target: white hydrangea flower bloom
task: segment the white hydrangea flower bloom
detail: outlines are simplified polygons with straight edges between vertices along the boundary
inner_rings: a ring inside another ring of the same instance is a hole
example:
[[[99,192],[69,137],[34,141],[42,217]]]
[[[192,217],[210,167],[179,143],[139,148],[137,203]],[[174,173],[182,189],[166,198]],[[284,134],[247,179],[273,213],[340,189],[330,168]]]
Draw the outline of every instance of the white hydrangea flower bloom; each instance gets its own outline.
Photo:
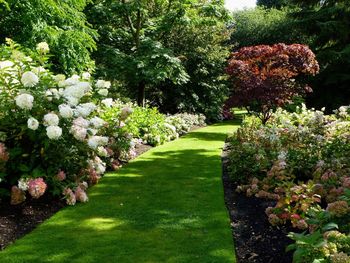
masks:
[[[89,138],[88,143],[89,147],[93,149],[97,149],[98,146],[104,146],[108,144],[108,137],[102,136],[91,136],[93,137]]]
[[[96,105],[93,103],[83,103],[85,104],[81,104],[76,108],[75,113],[75,115],[78,116],[86,117],[92,113],[96,108]]]
[[[89,109],[90,112],[93,112],[97,107],[94,103],[88,102],[90,103],[84,103],[79,105],[85,108]]]
[[[38,84],[39,80],[38,76],[34,73],[30,71],[24,72],[21,78],[21,82],[24,86],[25,87],[33,87]]]
[[[176,127],[167,123],[165,123],[164,126],[169,129],[174,133],[176,133]]]
[[[71,131],[71,133],[74,137],[76,139],[80,141],[84,141],[87,135],[87,129],[83,127],[77,125],[73,125],[71,128],[70,133]]]
[[[98,132],[98,130],[97,129],[89,128],[88,127],[88,131],[87,129],[89,135],[92,135],[93,136],[97,134]]]
[[[44,54],[48,53],[50,49],[49,50],[49,45],[45,42],[42,42],[38,43],[36,48],[39,52]]]
[[[50,89],[50,93],[51,92],[55,99],[59,99],[60,97],[59,91],[55,88],[51,88],[53,89]]]
[[[19,180],[18,183],[18,188],[23,191],[27,191],[29,186],[28,185],[28,179],[23,179],[23,178]]]
[[[57,74],[59,75],[56,75],[53,77],[54,81],[58,83],[59,82],[64,81],[66,78],[66,76],[62,74]]]
[[[103,104],[107,107],[112,107],[114,103],[112,98],[108,98],[104,99],[100,102]]]
[[[77,86],[81,89],[83,89],[86,94],[88,92],[91,91],[92,87],[91,89],[91,84],[88,82],[80,82],[77,84],[75,85]]]
[[[95,169],[98,174],[103,174],[105,172],[106,168],[106,164],[103,162],[102,161],[97,155],[94,159],[89,161],[89,165]]]
[[[0,70],[3,69],[12,67],[14,64],[12,61],[6,60],[4,61],[0,61]]]
[[[81,117],[76,118],[73,122],[73,125],[80,126],[78,127],[88,128],[90,124],[89,121]]]
[[[94,127],[98,129],[105,125],[107,123],[104,120],[98,117],[95,117],[91,119],[90,122]]]
[[[39,126],[39,124],[38,120],[32,117],[28,119],[27,124],[28,128],[32,130],[37,130]]]
[[[89,80],[91,78],[91,74],[89,72],[86,72],[82,73],[82,79],[87,80]]]
[[[104,88],[105,84],[105,81],[103,80],[98,80],[96,83],[96,87],[99,88]]]
[[[70,98],[68,97],[73,97],[78,99],[82,98],[85,94],[86,92],[85,87],[77,85],[74,85],[70,86],[65,89],[63,94],[66,99]]]
[[[29,110],[31,110],[33,106],[34,98],[32,95],[28,94],[19,94],[15,99],[16,104],[19,108]]]
[[[106,157],[108,156],[108,152],[107,151],[103,146],[99,146],[97,149],[97,154],[102,157]]]
[[[111,82],[109,81],[105,81],[104,83],[104,87],[105,89],[109,89],[111,86]]]
[[[79,99],[78,99],[74,97],[68,96],[67,98],[66,96],[67,103],[71,106],[77,106],[79,103]]]
[[[87,117],[91,113],[89,109],[80,105],[74,110],[74,116],[79,117],[79,116],[83,117]]]
[[[58,108],[59,108],[59,112],[62,117],[66,119],[72,118],[73,116],[73,110],[69,105],[65,104],[60,104]]]
[[[58,126],[54,126],[54,125],[52,126],[48,126],[46,129],[48,138],[54,140],[56,140],[60,138],[62,134],[62,129]]]
[[[69,78],[65,80],[64,81],[64,86],[70,86],[78,84],[79,82],[80,77],[78,75],[74,75]]]
[[[45,115],[44,116],[44,125],[47,126],[58,126],[59,122],[59,117],[54,113],[49,113]]]
[[[106,89],[100,89],[98,92],[99,95],[106,97],[108,94],[108,90]]]
[[[41,75],[39,74],[46,72],[46,69],[42,67],[35,67],[30,70],[37,75]]]
[[[102,164],[98,164],[96,167],[96,173],[100,174],[104,174],[106,170],[106,167],[105,163],[100,163]]]
[[[53,95],[51,91],[49,90],[48,89],[45,93],[46,98],[48,101],[52,101],[53,99]]]

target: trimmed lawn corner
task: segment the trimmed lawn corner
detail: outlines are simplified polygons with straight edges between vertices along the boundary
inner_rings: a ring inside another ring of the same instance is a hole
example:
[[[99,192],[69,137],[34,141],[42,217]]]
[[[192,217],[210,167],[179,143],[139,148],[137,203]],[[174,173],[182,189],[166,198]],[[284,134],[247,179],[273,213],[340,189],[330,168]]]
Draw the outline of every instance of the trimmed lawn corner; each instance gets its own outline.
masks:
[[[236,125],[231,121],[196,130],[177,140],[155,148],[134,160],[117,172],[107,174],[100,183],[89,191],[90,201],[86,204],[80,204],[75,207],[67,207],[42,224],[35,230],[0,253],[0,263],[15,262],[128,262],[132,263],[147,262],[196,262],[200,263],[209,262],[231,263],[235,261],[234,251],[229,218],[224,202],[221,174],[221,152],[227,133],[232,131]]]

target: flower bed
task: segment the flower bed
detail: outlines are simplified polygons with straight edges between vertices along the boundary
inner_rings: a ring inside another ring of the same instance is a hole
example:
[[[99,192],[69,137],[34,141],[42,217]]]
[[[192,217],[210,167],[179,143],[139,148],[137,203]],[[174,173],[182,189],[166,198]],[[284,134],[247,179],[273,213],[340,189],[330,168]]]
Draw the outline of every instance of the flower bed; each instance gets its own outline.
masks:
[[[350,183],[350,118],[347,107],[342,107],[333,115],[324,115],[323,111],[307,110],[305,106],[297,109],[297,113],[290,113],[279,109],[265,126],[256,118],[250,117],[245,119],[242,126],[230,140],[232,150],[230,154],[230,177],[239,184],[236,190],[247,195],[271,200],[275,200],[275,205],[266,209],[266,215],[272,225],[290,224],[291,226],[304,232],[300,234],[291,233],[289,236],[296,242],[288,248],[295,250],[294,257],[295,262],[331,262],[348,262],[350,251]]]
[[[118,169],[122,164],[136,156],[135,148],[137,144],[143,143],[157,145],[176,138],[189,130],[195,125],[204,125],[205,118],[200,115],[177,115],[168,117],[154,108],[142,108],[130,103],[126,103],[107,97],[111,86],[109,81],[93,80],[89,72],[78,75],[74,75],[68,78],[63,75],[53,75],[46,64],[49,48],[45,42],[38,44],[35,52],[25,50],[8,38],[6,46],[1,47],[0,80],[0,199],[10,196],[12,205],[20,204],[28,197],[36,199],[48,192],[53,195],[63,197],[70,206],[78,202],[88,202],[86,191],[89,186],[97,183],[108,167]]]

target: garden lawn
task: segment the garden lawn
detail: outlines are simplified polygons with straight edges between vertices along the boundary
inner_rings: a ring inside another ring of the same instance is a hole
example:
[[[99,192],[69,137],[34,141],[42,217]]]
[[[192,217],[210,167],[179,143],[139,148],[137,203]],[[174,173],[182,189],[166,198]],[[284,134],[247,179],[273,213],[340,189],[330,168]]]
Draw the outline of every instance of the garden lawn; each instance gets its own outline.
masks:
[[[191,263],[198,262],[235,262],[233,243],[228,214],[224,204],[223,189],[221,175],[221,151],[227,133],[232,131],[238,124],[227,122],[199,129],[177,140],[155,148],[137,158],[117,172],[107,174],[100,182],[89,191],[90,201],[86,204],[79,204],[74,207],[65,208],[46,221],[31,233],[16,242],[0,253],[0,262],[36,262],[119,262],[123,263],[158,262]]]

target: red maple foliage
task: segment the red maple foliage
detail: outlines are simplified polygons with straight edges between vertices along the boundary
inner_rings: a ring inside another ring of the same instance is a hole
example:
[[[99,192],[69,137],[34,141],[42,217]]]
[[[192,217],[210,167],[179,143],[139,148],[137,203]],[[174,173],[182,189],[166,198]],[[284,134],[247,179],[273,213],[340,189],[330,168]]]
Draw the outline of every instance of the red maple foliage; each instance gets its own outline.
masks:
[[[311,87],[296,80],[307,75],[316,75],[319,71],[319,66],[314,53],[306,45],[297,44],[287,45],[282,43],[273,45],[262,45],[242,48],[238,51],[231,54],[226,71],[229,75],[233,85],[231,97],[226,103],[225,108],[230,108],[234,106],[241,107],[246,107],[248,111],[256,113],[264,124],[270,118],[272,110],[290,103],[295,96],[302,96],[313,91]]]

